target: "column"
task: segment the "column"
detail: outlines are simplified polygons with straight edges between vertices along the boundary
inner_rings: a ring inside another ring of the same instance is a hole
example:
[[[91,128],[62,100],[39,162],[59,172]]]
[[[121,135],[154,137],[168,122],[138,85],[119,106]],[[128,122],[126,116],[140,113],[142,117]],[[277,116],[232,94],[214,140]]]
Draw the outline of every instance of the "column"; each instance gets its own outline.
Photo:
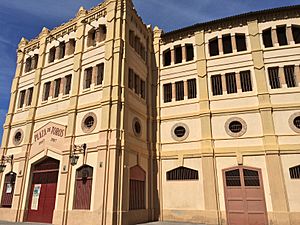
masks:
[[[239,73],[235,73],[236,80],[237,90],[237,91],[242,89],[241,86],[240,74]]]
[[[284,71],[284,67],[282,66],[280,66],[279,69],[278,74],[280,83],[280,87],[286,87],[286,83]]]
[[[172,101],[176,101],[176,87],[175,83],[176,82],[172,83]]]
[[[211,122],[211,116],[209,100],[208,78],[207,71],[206,59],[205,50],[205,35],[204,31],[200,31],[195,33],[195,51],[197,51],[197,57],[196,62],[197,66],[198,80],[199,94],[200,114],[201,128],[201,135],[202,133],[201,141],[202,163],[202,175],[205,182],[203,182],[204,202],[205,209],[204,214],[205,217],[204,222],[207,224],[215,225],[219,224],[219,210],[218,203],[219,205],[216,189],[216,180],[214,162],[215,160],[214,155],[213,142]]]
[[[295,72],[294,70],[296,81],[296,85],[298,82],[298,86],[300,86],[300,65],[298,64],[299,65],[295,65]]]
[[[219,55],[222,55],[223,53],[223,49],[222,36],[220,37],[218,37],[218,41]]]
[[[231,34],[231,39],[233,52],[237,52],[236,39],[234,34]]]
[[[288,25],[286,29],[287,41],[288,44],[295,44],[293,37],[292,30],[292,29],[291,25]]]
[[[175,63],[175,52],[173,47],[170,49],[171,53],[171,65],[174,65]]]
[[[55,56],[55,60],[61,59],[60,58],[60,46],[58,46],[56,47]]]
[[[274,28],[272,28],[271,32],[273,45],[274,47],[278,47],[279,45],[277,36],[276,27]]]
[[[98,27],[95,32],[96,32],[96,36],[95,34],[96,38],[96,42],[98,42],[96,43],[101,42],[101,32],[99,27]]]
[[[62,96],[64,92],[65,80],[66,80],[64,76],[62,79],[61,77],[60,86],[59,92]]]
[[[186,62],[186,49],[185,45],[180,46],[182,47],[182,62]]]
[[[227,93],[226,79],[225,74],[221,74],[222,89],[224,95],[225,94]]]
[[[184,82],[184,99],[188,99],[188,83],[186,79]]]
[[[96,85],[97,79],[98,67],[96,66],[95,65],[92,69],[92,84]]]
[[[49,97],[53,98],[54,94],[54,87],[55,89],[54,85],[55,87],[55,82],[53,81],[51,81],[50,88]]]

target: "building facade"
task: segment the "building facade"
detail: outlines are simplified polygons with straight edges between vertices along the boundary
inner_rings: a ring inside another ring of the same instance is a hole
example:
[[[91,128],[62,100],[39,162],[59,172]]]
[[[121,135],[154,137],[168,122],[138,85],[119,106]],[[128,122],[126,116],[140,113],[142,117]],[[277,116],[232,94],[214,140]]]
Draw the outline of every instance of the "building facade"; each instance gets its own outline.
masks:
[[[12,85],[10,105],[5,123],[2,141],[1,184],[1,220],[41,222],[68,225],[84,224],[95,225],[128,225],[157,220],[194,222],[215,225],[296,225],[300,223],[300,197],[299,193],[300,177],[300,68],[300,5],[249,13],[195,25],[167,33],[156,27],[146,26],[135,10],[131,0],[107,0],[88,11],[81,7],[75,18],[52,30],[44,28],[36,39],[27,41],[24,37],[18,45],[16,73]]]

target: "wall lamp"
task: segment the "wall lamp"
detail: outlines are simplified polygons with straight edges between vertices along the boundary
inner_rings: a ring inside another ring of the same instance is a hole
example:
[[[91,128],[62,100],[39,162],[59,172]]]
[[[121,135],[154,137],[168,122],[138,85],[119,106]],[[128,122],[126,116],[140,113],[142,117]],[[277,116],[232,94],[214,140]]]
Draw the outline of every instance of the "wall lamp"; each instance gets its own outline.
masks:
[[[11,165],[11,172],[13,168],[13,162],[14,156],[12,155],[8,156],[4,156],[4,154],[1,159],[0,166],[0,173],[4,172],[4,171],[6,167],[6,163],[10,163]]]
[[[85,156],[87,147],[87,144],[85,143],[81,145],[76,145],[74,144],[72,151],[70,155],[70,162],[72,166],[75,166],[77,164],[79,157],[78,153],[79,153],[83,152],[83,156]]]

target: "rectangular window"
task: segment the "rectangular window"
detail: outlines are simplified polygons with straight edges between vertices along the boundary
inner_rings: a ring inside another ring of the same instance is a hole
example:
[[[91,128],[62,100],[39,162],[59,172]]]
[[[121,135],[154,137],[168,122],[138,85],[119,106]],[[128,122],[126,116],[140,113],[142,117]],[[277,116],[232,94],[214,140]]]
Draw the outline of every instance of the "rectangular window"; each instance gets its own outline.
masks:
[[[44,90],[43,97],[43,101],[47,101],[49,97],[50,92],[51,82],[48,82],[44,84]]]
[[[53,47],[49,50],[48,62],[50,62],[48,63],[54,62],[56,50],[55,46]]]
[[[129,68],[128,75],[128,87],[131,89],[133,89],[133,86],[134,74],[133,70]]]
[[[232,45],[231,40],[231,36],[230,34],[228,35],[222,35],[223,51],[224,54],[232,53]]]
[[[264,30],[262,34],[263,38],[263,41],[265,48],[272,47],[273,47],[272,38],[272,32],[271,28]]]
[[[163,85],[164,93],[164,100],[165,104],[167,102],[171,102],[172,100],[172,84],[170,83],[166,84]]]
[[[13,197],[14,193],[16,177],[16,173],[11,172],[7,174],[6,174],[4,179],[2,195],[1,202],[1,207],[10,208],[11,208],[12,204]]]
[[[72,75],[67,75],[65,78],[65,83],[64,94],[67,95],[69,94],[71,89],[71,85]]]
[[[133,48],[134,46],[134,31],[130,30],[129,31],[129,43]]]
[[[237,93],[237,91],[236,78],[235,73],[227,73],[229,74],[225,74],[226,83],[227,93],[227,94],[236,93]]]
[[[65,42],[60,42],[59,45],[59,59],[60,59],[64,58],[65,54]]]
[[[141,79],[141,93],[140,93],[142,98],[145,99],[146,88],[145,85],[145,81]]]
[[[25,98],[25,96],[26,90],[22,90],[20,93],[19,98],[19,108],[22,108],[24,104]]]
[[[88,33],[87,46],[88,47],[97,45],[96,44],[96,33],[95,29],[91,29]]]
[[[98,85],[102,84],[103,80],[104,72],[104,63],[100,63],[102,64],[98,64],[97,67],[97,76],[96,85]]]
[[[209,48],[210,56],[220,55],[219,54],[219,50],[218,41],[218,37],[216,37],[210,40],[209,41]]]
[[[238,53],[239,51],[243,51],[247,50],[246,43],[246,39],[245,34],[235,34],[236,46]]]
[[[298,26],[292,25],[291,30],[292,28],[293,39],[295,43],[296,44],[300,43],[300,26]]]
[[[252,91],[252,85],[250,72],[249,70],[247,71],[241,71],[240,74],[240,80],[241,84],[242,92],[245,92]]]
[[[278,71],[279,73],[279,68],[277,67],[270,67],[269,69],[268,67],[268,72],[270,85],[272,89],[280,88],[281,87],[279,77]]]
[[[61,78],[57,79],[54,81],[55,88],[54,86],[54,98],[57,98],[59,95],[60,90]]]
[[[213,95],[222,95],[223,93],[222,84],[222,80],[221,75],[213,75],[212,77],[211,75],[212,89]]]
[[[193,44],[187,44],[185,45],[186,51],[186,61],[192,61],[194,58]]]
[[[31,64],[31,69],[36,69],[37,68],[38,60],[38,54],[36,54],[32,57]]]
[[[183,62],[182,61],[182,47],[180,46],[176,46],[174,47],[175,55],[175,64]]]
[[[69,55],[74,54],[76,45],[76,43],[75,39],[70,39],[69,42],[69,46],[70,50],[69,48],[69,54],[68,52]]]
[[[286,30],[286,26],[278,26],[276,29],[277,36],[279,45],[281,46],[289,44],[287,43]]]
[[[135,43],[134,47],[136,52],[139,52],[140,46],[140,39],[137,35],[135,38]]]
[[[189,79],[188,81],[187,79],[188,91],[188,99],[196,98],[197,94],[196,81],[196,79]]]
[[[178,81],[180,82],[175,82],[176,94],[176,101],[179,101],[184,99],[184,82],[182,81]]]
[[[300,167],[299,165],[294,167],[289,168],[290,175],[291,179],[300,179]]]
[[[26,59],[25,66],[25,73],[30,71],[31,69],[31,61],[32,61],[31,57],[30,57]]]
[[[107,29],[105,25],[101,25],[99,26],[100,32],[100,42],[104,41],[105,40],[106,40]]]
[[[138,94],[140,93],[140,79],[138,75],[136,74],[134,75],[135,79],[134,81],[135,85],[135,93]]]
[[[164,51],[163,54],[163,65],[165,66],[169,66],[171,63],[171,53],[170,49],[168,49]]]
[[[84,84],[84,89],[90,88],[92,81],[92,72],[93,68],[91,67],[86,69],[85,70],[85,74],[84,79],[85,77]]]
[[[27,95],[27,99],[26,106],[27,106],[31,105],[33,92],[33,88],[34,87],[30,88],[27,90],[28,94]]]
[[[284,73],[287,86],[288,87],[294,87],[296,86],[296,82],[294,72],[294,65],[290,65],[292,66],[284,66]]]

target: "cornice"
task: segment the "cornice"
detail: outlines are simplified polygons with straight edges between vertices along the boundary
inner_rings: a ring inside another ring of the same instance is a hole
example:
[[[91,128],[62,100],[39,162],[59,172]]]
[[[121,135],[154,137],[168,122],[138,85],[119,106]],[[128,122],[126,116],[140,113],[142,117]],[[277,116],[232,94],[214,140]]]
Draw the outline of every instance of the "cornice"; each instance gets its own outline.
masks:
[[[296,18],[300,16],[300,5],[295,5],[293,6],[289,6],[277,8],[258,11],[241,14],[210,21],[202,23],[195,24],[191,26],[185,27],[180,29],[165,33],[162,36],[162,42],[167,43],[193,35],[195,32],[202,31],[210,32],[225,29],[229,29],[233,27],[245,26],[248,22],[256,20],[260,23],[279,20],[283,19]]]

